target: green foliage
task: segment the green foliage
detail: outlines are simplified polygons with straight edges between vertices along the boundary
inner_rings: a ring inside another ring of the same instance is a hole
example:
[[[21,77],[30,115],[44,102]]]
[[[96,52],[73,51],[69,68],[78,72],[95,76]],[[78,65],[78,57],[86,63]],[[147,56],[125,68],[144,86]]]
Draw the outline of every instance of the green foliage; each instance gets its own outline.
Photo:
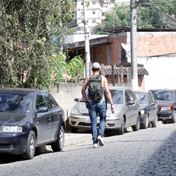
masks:
[[[0,0],[0,80],[1,85],[7,85],[13,87],[30,87],[30,85],[37,85],[42,89],[48,89],[52,86],[53,82],[52,78],[54,73],[56,81],[62,80],[62,74],[66,66],[61,64],[66,61],[64,57],[60,55],[53,59],[53,54],[57,54],[63,42],[66,35],[67,28],[66,27],[68,22],[72,17],[72,10],[74,7],[73,3],[69,0],[8,0]],[[53,41],[53,36],[57,36],[59,40],[57,45]]]
[[[164,12],[170,15],[176,14],[176,1],[174,0],[139,0],[137,4],[137,26],[140,28],[165,28],[165,24],[164,24],[159,15],[159,12]],[[113,12],[108,13],[106,14],[106,18],[103,24],[99,24],[94,27],[93,32],[95,34],[104,34],[103,30],[107,28],[113,28],[119,26],[130,27],[130,8],[129,6],[125,6],[117,7],[117,5],[116,5]]]

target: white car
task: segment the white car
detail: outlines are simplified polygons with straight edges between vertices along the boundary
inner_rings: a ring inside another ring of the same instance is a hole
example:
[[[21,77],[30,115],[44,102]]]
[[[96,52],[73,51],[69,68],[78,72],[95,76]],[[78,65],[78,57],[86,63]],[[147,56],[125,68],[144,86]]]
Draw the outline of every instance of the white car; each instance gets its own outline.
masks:
[[[136,96],[133,91],[127,88],[113,87],[109,87],[112,97],[115,109],[115,113],[111,113],[110,101],[106,100],[107,110],[106,125],[105,130],[118,130],[118,134],[122,134],[124,133],[124,129],[130,126],[132,126],[133,131],[138,131],[140,126],[140,106]],[[72,110],[69,119],[69,123],[71,127],[71,131],[76,133],[79,128],[91,128],[91,123],[89,115],[88,110],[85,105],[84,99],[74,98],[77,103]],[[100,120],[98,116],[97,123],[99,126]]]

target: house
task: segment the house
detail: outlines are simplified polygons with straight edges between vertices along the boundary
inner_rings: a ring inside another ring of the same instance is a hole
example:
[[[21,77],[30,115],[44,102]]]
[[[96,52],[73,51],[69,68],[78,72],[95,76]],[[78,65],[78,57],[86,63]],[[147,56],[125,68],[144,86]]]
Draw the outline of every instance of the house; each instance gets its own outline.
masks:
[[[90,30],[91,33],[92,31],[92,30],[99,22],[100,24],[105,20],[106,16],[105,18],[106,11],[107,12],[113,11],[114,5],[115,4],[110,1],[112,0],[91,0],[89,1],[89,5],[87,8],[87,14],[88,26]],[[74,15],[74,19],[77,20],[77,29],[75,33],[76,34],[84,34],[84,23],[81,21],[84,20],[83,2],[83,0],[73,0],[74,3],[76,8],[73,14]],[[130,0],[117,0],[119,1],[114,3],[118,6],[118,7],[123,5],[124,6],[129,6],[130,4]]]
[[[170,82],[176,82],[176,77],[173,73],[175,68],[173,68],[176,63],[176,29],[155,29],[143,28],[137,30],[137,52],[138,74],[139,90],[147,90],[151,88],[170,88],[171,86]],[[125,68],[131,66],[131,62],[128,58],[123,56],[123,52],[122,52],[125,48],[122,47],[122,42],[128,48],[130,48],[130,28],[126,27],[117,27],[112,29],[107,29],[108,33],[109,32],[113,31],[114,33],[108,36],[104,36],[99,38],[95,38],[90,40],[90,52],[91,62],[98,62],[105,65],[105,68],[111,65],[115,65],[117,70],[120,69],[119,65],[123,65]],[[85,52],[84,48],[85,44],[84,40],[79,42],[66,45],[70,50],[69,54],[71,58],[77,55],[82,55],[84,58]],[[109,77],[108,81],[111,83],[111,75],[106,75],[107,79]],[[125,74],[124,76],[124,84],[126,81]],[[159,76],[162,74],[162,77]]]

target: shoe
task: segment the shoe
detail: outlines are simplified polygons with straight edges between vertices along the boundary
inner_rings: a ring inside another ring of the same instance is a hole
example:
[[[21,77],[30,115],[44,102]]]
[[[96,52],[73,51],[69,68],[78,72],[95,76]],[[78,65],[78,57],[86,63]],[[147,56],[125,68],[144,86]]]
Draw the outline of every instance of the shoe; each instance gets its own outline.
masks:
[[[97,142],[96,144],[95,142],[93,145],[93,148],[97,148],[98,146]]]
[[[100,146],[104,146],[103,138],[100,136],[98,136],[98,141]]]

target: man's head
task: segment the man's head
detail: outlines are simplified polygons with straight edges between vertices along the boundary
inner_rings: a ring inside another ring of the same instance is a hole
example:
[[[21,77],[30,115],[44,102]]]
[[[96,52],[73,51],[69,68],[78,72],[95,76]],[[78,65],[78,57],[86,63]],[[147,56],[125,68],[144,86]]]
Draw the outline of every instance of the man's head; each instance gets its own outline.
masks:
[[[92,66],[92,70],[93,72],[101,70],[100,69],[100,64],[98,62],[94,62]]]

